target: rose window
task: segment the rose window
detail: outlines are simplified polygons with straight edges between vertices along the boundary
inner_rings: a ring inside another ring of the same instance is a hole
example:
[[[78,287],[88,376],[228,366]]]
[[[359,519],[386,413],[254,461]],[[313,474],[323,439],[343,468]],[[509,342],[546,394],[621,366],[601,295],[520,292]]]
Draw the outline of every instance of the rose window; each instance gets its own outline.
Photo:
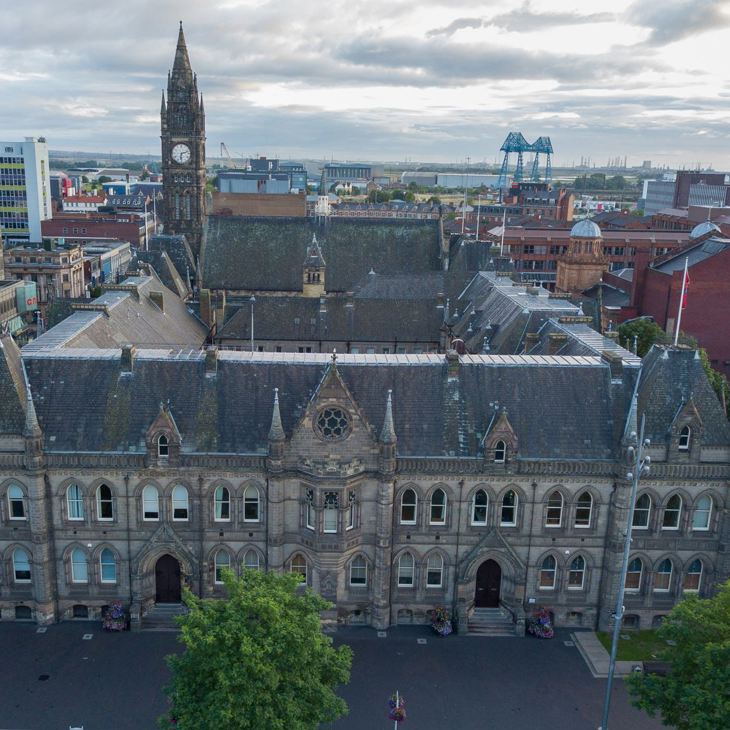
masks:
[[[316,429],[323,438],[332,440],[342,438],[346,436],[350,427],[349,419],[346,413],[340,408],[325,408],[319,414],[316,421]]]

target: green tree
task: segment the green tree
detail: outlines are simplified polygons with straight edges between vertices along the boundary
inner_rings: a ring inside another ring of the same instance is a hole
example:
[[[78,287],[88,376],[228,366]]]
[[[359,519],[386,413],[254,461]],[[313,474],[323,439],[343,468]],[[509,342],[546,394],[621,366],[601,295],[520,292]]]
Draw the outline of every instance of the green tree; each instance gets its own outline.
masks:
[[[628,349],[633,351],[633,347],[634,337],[637,337],[637,353],[640,357],[644,357],[651,348],[653,344],[663,344],[668,341],[668,337],[661,327],[652,320],[648,319],[637,319],[620,325],[618,329],[619,339],[619,344]]]
[[[406,202],[415,202],[416,198],[415,199],[415,195],[412,191],[408,190],[405,194],[404,198]]]
[[[695,596],[689,597],[674,607],[658,631],[659,638],[671,642],[662,653],[662,658],[670,663],[671,669],[667,676],[649,675],[633,675],[628,678],[628,686],[636,706],[648,712],[650,716],[660,715],[663,723],[679,730],[716,730],[730,727],[730,611],[730,581],[727,581],[714,598],[702,599]]]
[[[709,381],[716,393],[728,418],[730,419],[730,383],[725,375],[715,370],[712,366],[708,355],[705,349],[700,349],[699,352],[701,360]]]
[[[160,719],[160,728],[183,730],[316,730],[321,723],[333,721],[347,712],[346,703],[335,694],[335,688],[349,680],[352,653],[348,646],[333,648],[331,638],[322,633],[319,613],[331,605],[309,590],[300,593],[299,575],[247,570],[240,579],[225,569],[223,575],[227,597],[223,599],[199,599],[186,590],[184,599],[191,612],[178,619],[185,653],[166,658],[174,676],[167,690],[171,703],[171,710]]]
[[[405,200],[405,194],[403,190],[399,190],[397,189],[392,191],[391,195],[391,199],[394,200]]]

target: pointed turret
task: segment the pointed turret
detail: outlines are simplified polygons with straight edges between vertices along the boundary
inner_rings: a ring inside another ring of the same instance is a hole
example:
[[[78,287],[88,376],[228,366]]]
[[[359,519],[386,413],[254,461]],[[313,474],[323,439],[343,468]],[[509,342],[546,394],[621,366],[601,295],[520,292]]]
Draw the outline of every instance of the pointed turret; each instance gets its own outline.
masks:
[[[389,388],[388,393],[386,411],[380,438],[381,443],[386,444],[392,444],[396,443],[397,439],[394,428],[392,408],[392,390]]]
[[[307,248],[305,260],[303,266],[303,295],[307,297],[322,296],[325,292],[325,278],[326,264],[320,247],[315,234],[313,234],[312,242]]]
[[[271,425],[268,437],[269,441],[279,442],[285,440],[286,436],[282,424],[279,405],[278,388],[274,388],[274,400]]]
[[[163,89],[162,93],[161,106],[161,114],[163,121],[165,118],[166,114],[166,110],[165,93]]]

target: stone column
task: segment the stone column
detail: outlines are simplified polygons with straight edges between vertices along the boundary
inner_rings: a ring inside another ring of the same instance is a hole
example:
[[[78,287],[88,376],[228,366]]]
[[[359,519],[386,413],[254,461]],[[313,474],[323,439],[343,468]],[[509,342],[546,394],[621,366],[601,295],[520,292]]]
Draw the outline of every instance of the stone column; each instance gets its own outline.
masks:
[[[387,629],[391,625],[390,596],[392,557],[392,535],[393,505],[396,480],[384,474],[378,486],[376,506],[376,529],[375,562],[372,588],[373,592],[372,611],[372,627],[381,630]]]

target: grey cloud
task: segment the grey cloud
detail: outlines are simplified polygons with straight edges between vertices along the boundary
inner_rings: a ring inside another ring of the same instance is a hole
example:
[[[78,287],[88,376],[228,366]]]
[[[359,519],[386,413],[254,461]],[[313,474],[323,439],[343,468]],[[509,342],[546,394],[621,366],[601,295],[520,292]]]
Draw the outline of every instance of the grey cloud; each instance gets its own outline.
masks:
[[[427,37],[446,36],[450,37],[459,30],[470,28],[481,28],[485,21],[481,18],[457,18],[446,26],[429,30],[426,34]]]
[[[547,30],[551,27],[592,23],[610,22],[616,19],[616,15],[612,13],[595,13],[584,15],[573,12],[534,12],[529,1],[525,1],[520,8],[497,15],[489,19],[488,24],[516,32],[528,32],[538,30]]]
[[[644,0],[638,0],[627,9],[624,15],[624,21],[651,29],[647,44],[661,46],[704,32],[730,27],[730,6],[726,0],[665,0],[660,3],[649,3]]]

